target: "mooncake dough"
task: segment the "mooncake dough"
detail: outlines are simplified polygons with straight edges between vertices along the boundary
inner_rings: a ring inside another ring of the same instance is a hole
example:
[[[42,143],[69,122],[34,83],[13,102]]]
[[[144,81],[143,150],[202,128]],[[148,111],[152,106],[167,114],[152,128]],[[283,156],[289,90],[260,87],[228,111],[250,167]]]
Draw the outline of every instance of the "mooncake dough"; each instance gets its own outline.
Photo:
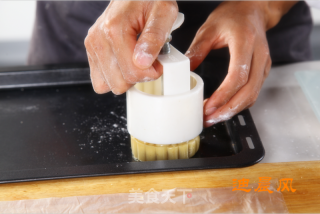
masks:
[[[198,136],[195,138],[186,142],[181,143],[177,144],[153,144],[141,141],[131,136],[131,145],[133,157],[137,160],[142,161],[168,160],[182,159],[186,159],[190,158],[195,155],[199,148],[200,144],[200,137]]]

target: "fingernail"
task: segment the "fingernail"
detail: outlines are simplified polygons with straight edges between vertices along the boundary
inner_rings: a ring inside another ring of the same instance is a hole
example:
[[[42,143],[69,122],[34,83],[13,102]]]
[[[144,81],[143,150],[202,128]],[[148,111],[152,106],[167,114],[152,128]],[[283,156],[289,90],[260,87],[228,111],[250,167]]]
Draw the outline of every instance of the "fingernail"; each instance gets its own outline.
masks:
[[[112,93],[116,95],[121,95],[122,94],[119,90],[115,89],[112,89]]]
[[[206,127],[216,124],[218,122],[220,122],[216,119],[215,118],[205,121],[205,126],[208,126]]]
[[[205,105],[208,100],[209,99],[205,99],[203,102],[203,105]]]
[[[213,119],[211,119],[207,121],[204,121],[209,124],[211,124],[215,123],[215,120]]]
[[[212,107],[207,109],[206,108],[205,115],[210,115],[214,113],[217,109],[216,107]]]
[[[141,50],[140,52],[139,50],[135,56],[135,60],[136,62],[140,67],[147,68],[151,66],[153,62],[153,57],[152,55],[145,52],[146,51]]]

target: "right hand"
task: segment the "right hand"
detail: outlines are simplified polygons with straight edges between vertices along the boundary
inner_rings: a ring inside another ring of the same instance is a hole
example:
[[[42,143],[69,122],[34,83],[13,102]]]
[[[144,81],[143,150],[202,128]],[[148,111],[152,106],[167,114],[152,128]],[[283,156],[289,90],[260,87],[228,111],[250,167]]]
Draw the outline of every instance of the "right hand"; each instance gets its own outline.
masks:
[[[89,30],[88,34],[85,40],[85,45],[89,62],[91,79],[95,92],[101,94],[111,91],[115,94],[121,94],[125,92],[137,82],[141,82],[154,80],[158,78],[162,75],[162,68],[155,60],[165,42],[176,19],[178,12],[178,7],[176,1],[111,1],[108,7]],[[138,42],[136,36],[141,32]]]

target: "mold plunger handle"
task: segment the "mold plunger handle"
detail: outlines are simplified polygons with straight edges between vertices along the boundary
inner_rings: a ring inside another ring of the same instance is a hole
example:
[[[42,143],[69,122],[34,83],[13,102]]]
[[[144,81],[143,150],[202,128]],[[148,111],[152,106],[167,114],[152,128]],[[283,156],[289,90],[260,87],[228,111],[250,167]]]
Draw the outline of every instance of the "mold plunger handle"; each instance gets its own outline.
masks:
[[[179,12],[176,20],[174,23],[170,33],[171,35],[172,31],[173,31],[180,27],[184,21],[184,14]]]
[[[172,31],[173,31],[180,27],[184,21],[184,14],[182,13],[178,13],[177,19],[176,20],[173,25],[169,35],[164,45],[160,51],[160,54],[166,54],[170,53],[170,46],[169,42],[171,41],[172,37],[171,35]]]

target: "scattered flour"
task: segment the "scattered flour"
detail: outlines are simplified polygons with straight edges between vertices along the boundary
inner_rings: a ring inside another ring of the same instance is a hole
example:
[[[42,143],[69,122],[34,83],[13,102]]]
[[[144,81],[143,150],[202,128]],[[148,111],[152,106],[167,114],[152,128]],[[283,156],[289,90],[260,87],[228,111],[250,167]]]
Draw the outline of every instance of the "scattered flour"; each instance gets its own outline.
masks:
[[[124,140],[129,138],[126,126],[126,118],[115,113],[115,112],[111,111],[109,115],[105,118],[101,118],[97,116],[89,118],[80,124],[82,126],[87,126],[90,130],[87,135],[87,143],[83,143],[79,144],[80,149],[86,148],[94,150],[95,153],[99,153],[99,149],[105,148],[104,144],[108,143],[112,144],[116,142],[122,142],[119,146],[125,146]],[[81,134],[87,133],[83,129],[75,128],[72,130]],[[124,154],[117,156],[122,157]]]
[[[39,106],[38,105],[22,106],[19,105],[19,106],[12,105],[7,107],[1,107],[0,105],[0,110],[3,112],[8,113],[25,112],[35,112],[39,110]]]

